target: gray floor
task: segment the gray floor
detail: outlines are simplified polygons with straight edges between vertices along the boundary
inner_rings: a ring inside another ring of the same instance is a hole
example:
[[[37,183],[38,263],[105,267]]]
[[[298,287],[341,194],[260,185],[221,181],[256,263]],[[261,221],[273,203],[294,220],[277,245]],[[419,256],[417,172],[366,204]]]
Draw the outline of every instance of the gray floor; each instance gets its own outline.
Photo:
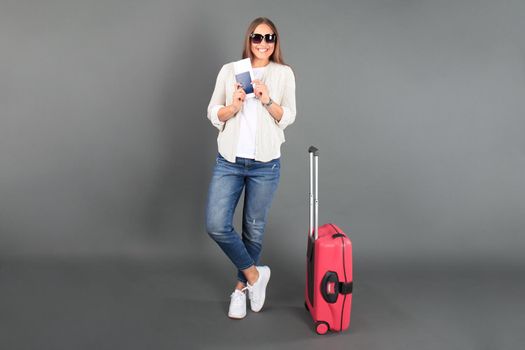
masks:
[[[16,260],[0,260],[0,349],[263,349],[267,348],[298,349],[340,348],[363,349],[518,349],[525,343],[525,307],[522,299],[525,292],[524,270],[502,266],[488,269],[451,266],[441,268],[418,265],[417,271],[398,265],[356,268],[354,300],[351,329],[344,333],[319,336],[313,332],[310,318],[303,306],[303,288],[302,265],[282,269],[273,266],[266,307],[260,315],[249,312],[244,320],[236,321],[226,318],[231,281],[226,275],[232,273],[223,265],[210,263],[199,259],[178,259],[159,261],[139,261],[99,259],[95,261],[46,259]]]

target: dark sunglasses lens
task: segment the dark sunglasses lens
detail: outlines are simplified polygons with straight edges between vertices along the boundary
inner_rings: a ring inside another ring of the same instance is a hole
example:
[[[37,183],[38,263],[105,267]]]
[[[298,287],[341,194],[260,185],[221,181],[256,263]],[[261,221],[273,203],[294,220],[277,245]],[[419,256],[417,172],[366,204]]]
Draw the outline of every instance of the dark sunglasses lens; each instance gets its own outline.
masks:
[[[259,34],[254,34],[251,36],[252,42],[257,44],[261,43],[264,37],[263,35]]]
[[[275,34],[266,34],[265,37],[266,42],[271,43],[275,42],[276,36]]]

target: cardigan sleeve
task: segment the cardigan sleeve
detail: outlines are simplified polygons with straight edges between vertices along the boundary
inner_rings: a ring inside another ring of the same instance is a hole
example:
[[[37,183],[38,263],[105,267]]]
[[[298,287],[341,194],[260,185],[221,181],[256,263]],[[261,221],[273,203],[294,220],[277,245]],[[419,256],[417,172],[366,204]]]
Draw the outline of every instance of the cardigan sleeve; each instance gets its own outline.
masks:
[[[283,114],[279,122],[276,121],[277,125],[283,130],[289,125],[295,121],[296,113],[295,88],[295,77],[293,72],[290,67],[286,67],[286,84],[284,90],[283,98],[281,104],[283,110]]]
[[[223,130],[225,122],[219,120],[218,116],[218,112],[221,108],[225,106],[226,96],[225,85],[226,69],[226,65],[224,65],[218,74],[214,90],[207,109],[207,117],[210,121],[219,131]]]

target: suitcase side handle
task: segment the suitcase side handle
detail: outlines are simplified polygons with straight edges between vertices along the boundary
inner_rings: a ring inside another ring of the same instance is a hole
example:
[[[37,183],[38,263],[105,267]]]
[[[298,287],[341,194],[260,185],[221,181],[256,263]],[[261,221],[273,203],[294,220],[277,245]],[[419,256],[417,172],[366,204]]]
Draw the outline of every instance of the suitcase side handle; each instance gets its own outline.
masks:
[[[318,208],[319,204],[318,197],[318,167],[319,149],[311,145],[308,149],[310,161],[310,180],[309,203],[309,210],[310,214],[309,219],[309,237],[314,237],[314,240],[317,240],[318,236]]]

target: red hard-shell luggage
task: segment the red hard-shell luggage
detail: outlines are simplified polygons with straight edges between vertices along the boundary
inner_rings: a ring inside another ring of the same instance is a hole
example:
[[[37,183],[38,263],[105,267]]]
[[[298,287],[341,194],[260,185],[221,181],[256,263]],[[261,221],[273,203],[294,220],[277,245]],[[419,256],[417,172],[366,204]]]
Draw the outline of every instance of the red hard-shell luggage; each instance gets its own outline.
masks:
[[[310,313],[315,323],[315,329],[318,334],[326,334],[328,330],[341,331],[348,329],[350,324],[353,282],[352,269],[352,243],[346,234],[335,224],[325,224],[319,227],[318,222],[318,149],[312,146],[309,148],[310,166],[310,220],[307,250],[307,266],[305,296],[305,306]]]

